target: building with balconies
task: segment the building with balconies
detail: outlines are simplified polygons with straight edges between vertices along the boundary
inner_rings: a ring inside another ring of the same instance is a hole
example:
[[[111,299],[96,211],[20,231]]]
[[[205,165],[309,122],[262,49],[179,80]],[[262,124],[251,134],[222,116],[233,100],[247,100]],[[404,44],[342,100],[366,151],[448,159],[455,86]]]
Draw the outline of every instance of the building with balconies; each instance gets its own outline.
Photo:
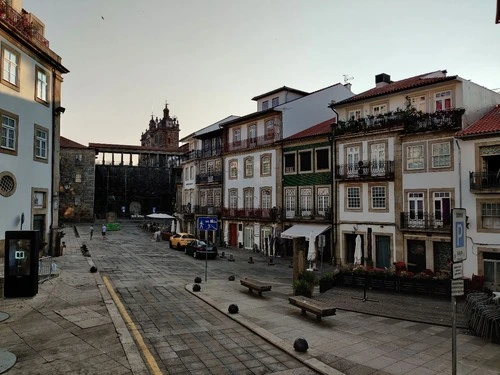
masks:
[[[484,114],[486,110],[499,100],[499,94],[457,76],[448,76],[445,70],[428,73],[393,82],[388,74],[380,74],[375,77],[376,87],[339,103],[331,103],[330,107],[338,113],[340,120],[334,127],[335,171],[335,206],[338,212],[336,251],[341,263],[353,263],[357,235],[361,236],[364,262],[373,262],[376,267],[387,267],[398,261],[405,261],[410,271],[419,272],[428,269],[447,272],[451,253],[451,208],[460,207],[459,150],[454,141],[455,132],[471,124]]]
[[[492,290],[500,291],[500,105],[497,104],[481,118],[465,129],[456,134],[457,144],[462,155],[459,172],[462,180],[461,191],[463,206],[466,210],[468,226],[467,233],[469,250],[467,260],[463,263],[467,273],[483,275],[485,285]]]
[[[62,75],[69,72],[62,64],[62,58],[49,48],[49,41],[44,37],[45,25],[34,15],[23,9],[21,0],[6,1],[0,0],[0,108],[1,126],[0,151],[0,257],[4,250],[4,232],[14,230],[40,230],[41,252],[58,255],[60,235],[58,214],[59,198],[59,155],[61,114],[66,110],[61,105],[61,95]]]
[[[224,240],[229,246],[268,252],[272,255],[282,254],[283,250],[280,245],[280,236],[283,226],[281,213],[283,209],[282,191],[282,165],[281,140],[330,118],[332,114],[326,105],[333,100],[341,100],[353,96],[349,85],[336,84],[331,86],[309,93],[284,86],[253,98],[257,103],[257,111],[226,123],[222,125],[224,146],[223,161],[224,176],[223,207],[222,215]]]

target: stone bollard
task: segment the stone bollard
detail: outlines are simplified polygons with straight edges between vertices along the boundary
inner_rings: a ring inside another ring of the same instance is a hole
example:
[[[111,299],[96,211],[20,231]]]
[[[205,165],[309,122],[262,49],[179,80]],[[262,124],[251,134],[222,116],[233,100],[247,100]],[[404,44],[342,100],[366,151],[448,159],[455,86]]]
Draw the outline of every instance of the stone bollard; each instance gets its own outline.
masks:
[[[249,264],[253,264],[254,262],[252,256],[250,256],[248,262]]]
[[[228,260],[228,261],[232,261],[231,262],[236,260],[234,259],[232,254],[230,254]]]
[[[238,313],[239,309],[237,305],[235,304],[231,304],[230,306],[229,304],[228,311],[230,314],[234,314]]]
[[[229,281],[234,281],[235,280],[235,276],[234,275],[230,275],[228,278]]]
[[[194,280],[194,282],[198,284],[202,282],[202,279],[200,277],[196,277]]]
[[[225,253],[226,252],[222,251],[220,257],[220,258],[224,258],[225,257]]]
[[[96,273],[97,272],[97,268],[94,266],[93,265],[90,269],[91,274],[92,273]]]
[[[274,266],[275,265],[274,262],[272,255],[269,259],[268,265]]]
[[[198,292],[202,289],[201,288],[199,284],[194,284],[192,288],[192,289],[194,292]]]
[[[307,351],[309,347],[307,341],[303,338],[297,338],[294,343],[294,347],[295,351],[300,352],[305,352]]]

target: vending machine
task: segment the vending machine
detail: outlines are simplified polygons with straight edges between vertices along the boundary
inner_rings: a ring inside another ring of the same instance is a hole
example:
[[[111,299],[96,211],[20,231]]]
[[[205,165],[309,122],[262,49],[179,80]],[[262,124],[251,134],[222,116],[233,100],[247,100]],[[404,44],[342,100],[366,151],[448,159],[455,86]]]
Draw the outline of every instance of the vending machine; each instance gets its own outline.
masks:
[[[38,292],[38,273],[39,251],[39,231],[33,231],[5,231],[5,238],[4,283],[4,294],[5,298],[25,297],[35,296]]]

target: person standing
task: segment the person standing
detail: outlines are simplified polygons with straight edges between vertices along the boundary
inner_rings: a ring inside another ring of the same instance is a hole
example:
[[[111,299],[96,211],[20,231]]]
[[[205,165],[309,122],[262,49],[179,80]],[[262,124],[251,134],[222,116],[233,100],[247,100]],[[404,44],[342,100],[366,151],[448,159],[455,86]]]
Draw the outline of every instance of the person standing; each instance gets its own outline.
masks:
[[[93,237],[94,229],[93,224],[91,224],[90,229],[90,239],[91,241]]]
[[[103,224],[101,229],[102,235],[103,240],[104,240],[106,235],[106,231],[107,229],[105,224]]]

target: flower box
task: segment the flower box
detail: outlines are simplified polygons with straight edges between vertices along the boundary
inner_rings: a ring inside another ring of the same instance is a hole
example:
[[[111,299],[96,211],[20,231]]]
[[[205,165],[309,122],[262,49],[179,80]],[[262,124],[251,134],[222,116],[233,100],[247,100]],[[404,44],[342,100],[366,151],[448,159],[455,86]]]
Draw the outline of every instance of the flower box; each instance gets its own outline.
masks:
[[[356,276],[355,274],[353,282],[353,286],[360,287],[364,287],[365,285],[366,280],[366,276]]]
[[[415,280],[408,278],[400,278],[399,283],[399,291],[403,293],[415,293]]]

